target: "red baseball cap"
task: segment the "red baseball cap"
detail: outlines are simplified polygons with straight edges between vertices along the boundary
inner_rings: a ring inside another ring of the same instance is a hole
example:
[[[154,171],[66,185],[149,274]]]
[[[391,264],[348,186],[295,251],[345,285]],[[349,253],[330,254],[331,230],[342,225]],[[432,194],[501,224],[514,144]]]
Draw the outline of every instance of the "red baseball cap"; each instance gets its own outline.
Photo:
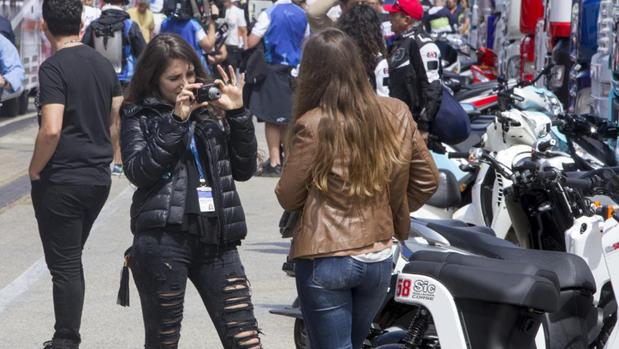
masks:
[[[419,0],[395,0],[394,4],[387,4],[383,5],[384,10],[390,13],[396,13],[400,12],[405,14],[416,20],[422,20],[424,10]]]

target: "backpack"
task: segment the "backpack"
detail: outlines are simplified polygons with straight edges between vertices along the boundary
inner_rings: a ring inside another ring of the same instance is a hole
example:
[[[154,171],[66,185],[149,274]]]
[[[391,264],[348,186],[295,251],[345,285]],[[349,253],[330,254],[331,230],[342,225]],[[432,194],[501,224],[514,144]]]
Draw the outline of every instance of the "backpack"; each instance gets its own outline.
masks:
[[[127,57],[127,53],[123,54],[130,47],[127,40],[132,23],[131,19],[119,20],[112,17],[101,17],[92,23],[93,40],[95,50],[109,60],[113,66],[116,73],[120,74],[123,67],[123,58]]]
[[[465,141],[469,136],[471,132],[470,117],[462,107],[459,102],[444,85],[442,89],[441,103],[430,127],[430,133],[438,138],[442,142],[450,145],[454,145]]]

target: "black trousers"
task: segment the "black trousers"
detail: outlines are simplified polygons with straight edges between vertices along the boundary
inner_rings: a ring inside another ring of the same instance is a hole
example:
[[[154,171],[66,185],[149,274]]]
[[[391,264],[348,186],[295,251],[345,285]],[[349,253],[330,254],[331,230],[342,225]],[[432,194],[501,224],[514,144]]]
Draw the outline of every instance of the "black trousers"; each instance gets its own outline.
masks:
[[[178,347],[187,279],[191,280],[198,291],[217,331],[224,348],[259,348],[260,344],[258,336],[259,330],[254,316],[250,293],[250,287],[236,247],[230,247],[220,250],[201,243],[198,236],[183,232],[144,232],[136,234],[133,242],[130,265],[140,297],[145,329],[145,349],[174,349]]]
[[[109,194],[110,186],[59,185],[43,181],[33,181],[31,195],[47,265],[52,277],[54,309],[56,321],[54,339],[66,343],[74,343],[65,348],[77,348],[81,339],[79,332],[84,299],[84,292],[85,288],[82,261],[82,251],[94,222],[101,210]]]
[[[243,50],[240,48],[236,46],[226,45],[227,53],[227,57],[225,63],[224,61],[225,66],[230,65],[231,65],[235,68],[239,68],[242,73],[244,69],[243,58]]]

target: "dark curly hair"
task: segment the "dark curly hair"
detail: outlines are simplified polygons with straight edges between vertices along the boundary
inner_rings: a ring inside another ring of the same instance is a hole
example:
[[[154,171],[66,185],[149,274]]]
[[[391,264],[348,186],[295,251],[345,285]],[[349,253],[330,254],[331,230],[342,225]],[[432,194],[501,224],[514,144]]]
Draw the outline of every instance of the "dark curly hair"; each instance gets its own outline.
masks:
[[[381,27],[381,21],[379,15],[375,9],[365,4],[358,3],[340,16],[337,23],[338,28],[350,36],[360,49],[362,60],[367,73],[372,74],[377,63],[377,55],[380,54],[386,57],[386,49]]]
[[[44,0],[42,6],[42,15],[47,25],[49,32],[54,36],[63,36],[78,35],[80,31],[81,21],[81,17],[83,6],[80,0]]]

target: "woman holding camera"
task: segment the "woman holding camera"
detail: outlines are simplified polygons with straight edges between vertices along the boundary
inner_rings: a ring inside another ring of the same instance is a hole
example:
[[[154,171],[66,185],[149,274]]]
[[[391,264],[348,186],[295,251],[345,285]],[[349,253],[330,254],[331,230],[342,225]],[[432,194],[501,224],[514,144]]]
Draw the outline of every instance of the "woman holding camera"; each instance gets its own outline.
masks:
[[[249,180],[256,170],[256,141],[251,117],[243,106],[242,92],[244,77],[237,77],[230,66],[227,72],[218,67],[221,78],[213,83],[221,92],[220,98],[213,94],[213,84],[205,84],[209,80],[194,50],[179,35],[158,35],[150,41],[138,62],[123,110],[121,133],[122,154],[127,178],[137,187],[131,207],[131,227],[134,239],[128,258],[140,296],[145,328],[145,348],[178,348],[187,278],[195,285],[210,315],[225,348],[260,348],[259,330],[253,312],[249,286],[237,249],[247,230],[242,206],[234,182]]]
[[[287,148],[289,152],[276,192],[279,202],[285,209],[302,211],[292,242],[291,257],[295,259],[296,284],[304,320],[312,348],[344,349],[349,348],[359,349],[369,332],[371,322],[382,304],[388,289],[392,266],[391,255],[392,238],[407,240],[409,228],[409,213],[421,207],[438,187],[438,172],[407,106],[397,99],[377,96],[372,88],[356,45],[345,33],[336,29],[327,29],[311,37],[305,44],[298,77],[294,109]]]

